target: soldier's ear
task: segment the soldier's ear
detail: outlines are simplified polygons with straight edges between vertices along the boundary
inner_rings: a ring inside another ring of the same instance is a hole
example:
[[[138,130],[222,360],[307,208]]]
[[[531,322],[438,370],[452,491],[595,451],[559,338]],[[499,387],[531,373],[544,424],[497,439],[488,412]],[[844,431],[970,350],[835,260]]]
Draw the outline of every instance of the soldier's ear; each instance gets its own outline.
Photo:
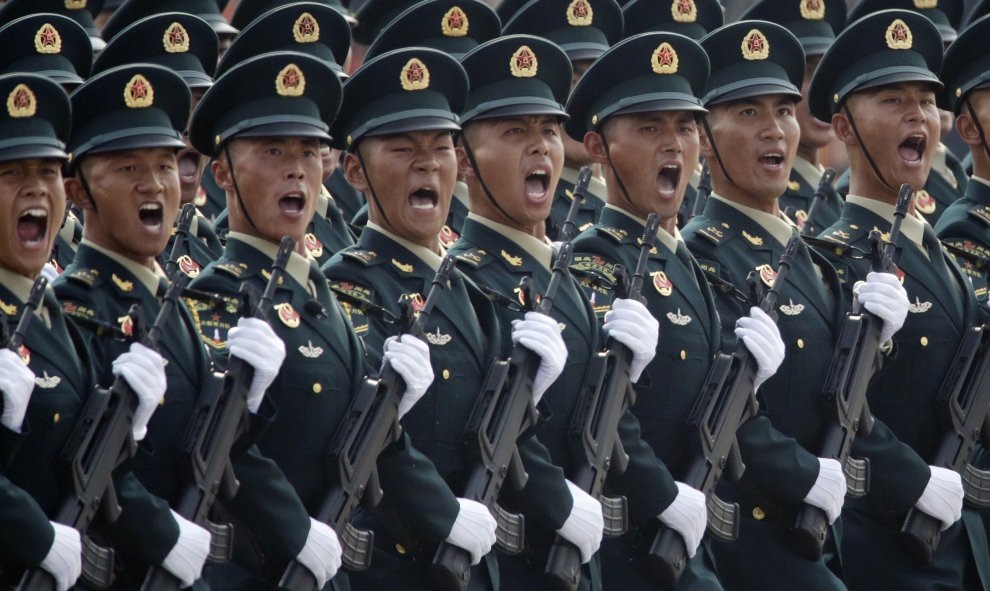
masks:
[[[583,144],[588,155],[595,161],[601,164],[607,164],[608,158],[601,135],[604,131],[604,126],[598,131],[588,131],[583,138]]]
[[[704,126],[704,117],[699,119],[699,131],[698,133],[699,139],[700,155],[712,161],[715,157],[715,153],[712,147],[712,142],[707,129]]]
[[[86,211],[95,209],[91,199],[79,178],[74,174],[63,178],[63,185],[66,198]],[[77,170],[82,166],[81,162],[77,164]]]
[[[981,144],[982,140],[978,128],[967,109],[962,109],[955,119],[955,127],[960,137],[970,146],[982,151]]]
[[[847,146],[857,146],[858,142],[852,128],[849,118],[846,116],[844,111],[839,111],[833,115],[831,123],[833,131],[838,139]]]
[[[225,153],[220,153],[222,154],[211,163],[211,170],[218,186],[226,192],[234,193],[235,189],[234,184],[231,179],[230,168],[230,164]]]
[[[459,141],[455,148],[455,153],[457,158],[458,170],[460,176],[473,178],[477,176],[473,167],[472,167],[466,151]]]
[[[364,173],[364,170],[357,154],[349,150],[344,156],[343,163],[343,167],[344,176],[348,183],[357,191],[366,193],[370,188]]]

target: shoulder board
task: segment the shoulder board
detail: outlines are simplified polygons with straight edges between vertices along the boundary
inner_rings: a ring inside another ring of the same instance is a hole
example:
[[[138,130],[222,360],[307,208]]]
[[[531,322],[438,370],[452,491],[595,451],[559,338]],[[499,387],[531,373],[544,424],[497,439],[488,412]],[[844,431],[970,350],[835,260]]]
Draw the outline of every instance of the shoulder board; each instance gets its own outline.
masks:
[[[706,274],[710,275],[719,276],[720,267],[719,264],[711,261],[701,259],[697,259],[699,266]]]
[[[340,252],[341,255],[358,261],[366,266],[374,262],[378,255],[373,251],[371,251],[353,248],[349,248]]]
[[[335,281],[331,280],[329,283],[330,288],[341,300],[352,299],[361,301],[369,304],[374,302],[374,290],[368,287],[348,281]]]
[[[714,225],[699,227],[697,231],[698,235],[702,236],[716,245],[720,244],[725,239],[725,235],[724,231]]]
[[[615,263],[608,261],[597,255],[586,255],[582,254],[572,256],[571,270],[583,274],[587,274],[603,278],[610,283],[614,283],[615,279]]]
[[[78,282],[91,287],[96,285],[100,278],[100,272],[96,269],[79,269],[64,274],[67,279]]]
[[[239,279],[248,269],[247,265],[243,263],[221,263],[216,265],[216,269],[232,276]]]
[[[472,248],[454,256],[457,262],[462,262],[477,268],[481,266],[490,259],[489,255],[484,249],[478,248]]]
[[[617,228],[604,226],[598,226],[594,228],[600,235],[605,236],[616,242],[621,242],[627,238],[628,234],[626,231]]]
[[[808,245],[815,248],[824,254],[833,255],[837,257],[846,257],[856,259],[862,259],[870,254],[856,247],[846,243],[836,238],[829,236],[823,238],[819,238],[808,236],[802,236],[803,241]]]
[[[990,268],[990,249],[971,240],[954,238],[941,241],[946,249],[957,261],[964,270],[974,270],[984,272]]]
[[[969,215],[974,217],[986,224],[990,226],[990,206],[978,206],[968,210]]]

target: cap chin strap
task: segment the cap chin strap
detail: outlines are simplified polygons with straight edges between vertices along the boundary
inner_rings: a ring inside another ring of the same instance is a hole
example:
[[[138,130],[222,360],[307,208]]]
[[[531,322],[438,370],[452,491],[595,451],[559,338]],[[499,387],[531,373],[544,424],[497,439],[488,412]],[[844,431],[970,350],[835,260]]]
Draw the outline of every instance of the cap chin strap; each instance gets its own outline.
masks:
[[[703,128],[711,146],[716,160],[722,172],[730,184],[736,185],[735,181],[732,178],[725,166],[711,130],[706,118],[702,117],[701,119]]]
[[[229,143],[224,143],[224,153],[227,160],[235,195],[238,201],[239,207],[243,212],[249,224],[256,232],[260,233],[260,231],[255,224],[243,200],[234,172],[234,165],[230,154]]]
[[[518,226],[521,226],[520,222],[506,212],[493,197],[486,184],[481,174],[479,166],[477,164],[473,151],[470,146],[467,139],[466,134],[462,133],[460,137],[461,141],[470,164],[478,180],[485,195],[492,205],[506,218]]]
[[[600,125],[594,129],[598,134],[601,137],[606,158],[615,178],[623,197],[627,202],[631,208],[635,208],[633,202],[611,158],[609,145],[604,131],[604,127]]]
[[[387,217],[384,209],[381,204],[373,185],[365,162],[359,148],[355,148],[353,152],[357,158],[368,186],[368,191],[371,195],[378,210],[381,213],[383,220],[385,226],[390,229],[394,229]]]
[[[988,147],[984,130],[978,119],[968,96],[965,98],[965,104],[976,127],[980,137],[981,144],[985,153],[990,157],[990,147]]]
[[[93,208],[97,215],[99,214],[96,202],[93,196],[88,182],[83,172],[81,164],[77,168],[77,174],[84,192],[91,203]]]
[[[883,176],[871,155],[860,134],[854,118],[848,107],[847,103],[843,102],[842,107],[843,112],[846,116],[850,123],[851,128],[858,144],[863,152],[869,164],[878,180],[888,189],[896,194],[899,190],[894,188]]]

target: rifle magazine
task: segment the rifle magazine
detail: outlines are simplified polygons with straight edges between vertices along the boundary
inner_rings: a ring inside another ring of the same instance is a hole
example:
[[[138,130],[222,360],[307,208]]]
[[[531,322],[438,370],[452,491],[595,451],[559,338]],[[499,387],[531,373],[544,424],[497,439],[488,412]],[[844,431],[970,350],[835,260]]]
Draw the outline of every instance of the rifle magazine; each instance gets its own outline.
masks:
[[[709,497],[707,505],[708,525],[707,529],[709,533],[718,539],[724,541],[734,541],[738,538],[739,532],[739,506],[735,503],[728,503],[723,501],[713,494]]]
[[[366,569],[370,566],[374,540],[374,533],[369,530],[359,530],[348,522],[339,536],[343,551],[342,561],[345,567],[352,571],[361,571]]]
[[[848,457],[843,467],[847,485],[847,495],[851,498],[862,498],[869,492],[870,484],[870,462],[868,458],[858,458]]]
[[[606,537],[617,537],[625,534],[628,530],[628,505],[626,497],[622,496],[614,497],[600,496],[599,501],[601,502],[604,525],[603,535]]]
[[[114,579],[114,571],[115,555],[113,549],[100,546],[87,537],[83,535],[82,568],[81,578],[92,588],[103,590],[109,589]]]
[[[207,521],[206,528],[211,534],[210,549],[207,559],[210,563],[220,564],[228,562],[232,559],[234,528],[232,524],[219,524]]]
[[[966,504],[973,508],[982,509],[986,509],[990,508],[990,471],[978,469],[971,464],[967,464],[962,474],[962,480]]]
[[[496,535],[496,543],[499,549],[508,554],[513,555],[519,554],[525,548],[525,522],[523,514],[511,514],[496,504],[490,507],[497,524]]]

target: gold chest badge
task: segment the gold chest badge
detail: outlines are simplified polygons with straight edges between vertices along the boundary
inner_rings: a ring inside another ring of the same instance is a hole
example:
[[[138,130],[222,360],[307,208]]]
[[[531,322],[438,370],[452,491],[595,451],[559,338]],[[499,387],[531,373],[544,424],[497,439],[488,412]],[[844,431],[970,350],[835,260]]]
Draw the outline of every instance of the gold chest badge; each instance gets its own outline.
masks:
[[[772,288],[774,284],[777,274],[769,264],[764,264],[756,267],[756,270],[759,274],[760,278],[766,286]]]
[[[300,316],[294,309],[288,301],[274,306],[277,311],[279,320],[286,326],[293,329],[297,328],[300,324]]]
[[[661,295],[666,297],[672,294],[673,287],[672,283],[663,271],[658,271],[656,272],[651,272],[652,281],[653,285],[657,291]]]

